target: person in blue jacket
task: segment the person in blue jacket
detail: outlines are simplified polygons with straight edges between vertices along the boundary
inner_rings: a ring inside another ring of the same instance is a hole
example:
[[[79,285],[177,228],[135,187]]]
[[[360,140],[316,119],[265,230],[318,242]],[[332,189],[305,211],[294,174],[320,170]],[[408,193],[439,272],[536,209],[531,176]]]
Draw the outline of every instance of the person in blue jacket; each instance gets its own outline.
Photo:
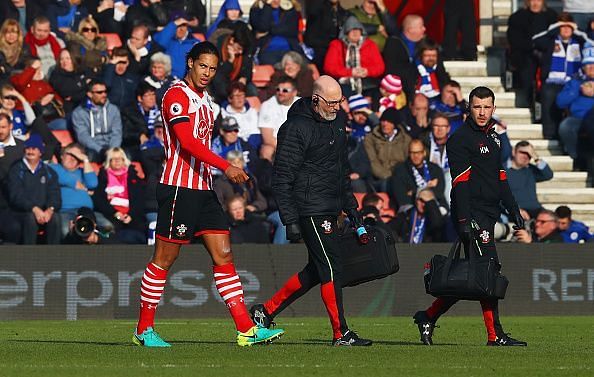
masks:
[[[569,109],[569,116],[560,123],[559,130],[559,135],[564,147],[566,153],[570,155],[574,161],[577,157],[577,150],[578,134],[582,121],[590,109],[594,108],[594,46],[586,46],[582,51],[582,64],[581,71],[576,74],[571,80],[564,85],[562,90],[557,96],[556,101],[558,108]]]
[[[572,210],[567,206],[562,205],[556,208],[555,212],[558,217],[558,227],[565,243],[575,243],[590,242],[594,241],[594,236],[590,231],[588,226],[582,222],[578,221],[572,219]]]
[[[172,75],[177,78],[183,78],[185,74],[186,60],[186,55],[195,43],[201,41],[192,35],[188,26],[197,26],[198,20],[195,18],[191,20],[186,19],[185,13],[177,12],[172,15],[172,20],[167,24],[163,30],[154,34],[153,38],[165,51],[165,53],[171,57],[172,65]]]

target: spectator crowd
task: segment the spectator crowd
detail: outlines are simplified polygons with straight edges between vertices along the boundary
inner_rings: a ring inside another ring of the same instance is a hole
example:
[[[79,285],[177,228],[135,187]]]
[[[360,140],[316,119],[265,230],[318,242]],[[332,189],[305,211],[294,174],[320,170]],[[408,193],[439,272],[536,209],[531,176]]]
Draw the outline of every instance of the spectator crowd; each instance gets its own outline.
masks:
[[[5,0],[0,5],[0,239],[13,243],[117,243],[140,244],[152,241],[157,211],[155,192],[165,157],[160,105],[164,93],[173,82],[185,76],[185,55],[194,44],[208,39],[218,47],[222,56],[210,89],[216,113],[211,150],[247,172],[251,180],[237,185],[215,170],[214,188],[229,217],[233,242],[287,243],[271,186],[277,134],[291,106],[301,97],[311,97],[313,81],[323,73],[339,81],[344,95],[341,106],[347,115],[349,174],[367,224],[389,227],[399,241],[413,243],[448,241],[455,237],[449,214],[450,175],[446,147],[447,138],[466,120],[466,105],[460,84],[450,78],[441,58],[476,60],[476,41],[465,32],[460,51],[456,50],[456,28],[467,29],[457,3],[446,1],[447,29],[443,47],[426,36],[423,17],[409,13],[399,25],[382,0],[363,0],[352,9],[344,9],[338,0],[256,0],[248,11],[235,0],[225,0],[214,22],[207,23],[205,5],[200,0]],[[540,1],[531,1],[510,19],[511,61],[521,79],[534,78],[519,82],[518,101],[541,101],[544,137],[561,139],[568,154],[578,161],[582,154],[578,135],[594,130],[583,126],[583,119],[594,118],[594,47],[587,46],[592,30],[581,32],[569,14],[556,15]],[[552,179],[553,171],[526,140],[511,147],[505,123],[497,119],[496,130],[501,136],[504,167],[525,219],[533,221],[536,229],[511,235],[520,242],[588,241],[591,237],[586,226],[572,219],[569,207],[552,212],[544,210],[536,198],[536,182]]]

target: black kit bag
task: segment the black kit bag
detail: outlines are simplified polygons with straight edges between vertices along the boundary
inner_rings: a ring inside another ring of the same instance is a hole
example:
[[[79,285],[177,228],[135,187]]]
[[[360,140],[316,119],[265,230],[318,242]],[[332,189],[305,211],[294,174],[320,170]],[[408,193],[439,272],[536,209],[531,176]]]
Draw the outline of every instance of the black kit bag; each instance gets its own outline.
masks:
[[[465,252],[465,258],[460,258],[460,252],[462,243],[459,239],[453,245],[448,255],[435,255],[425,267],[424,279],[426,292],[436,297],[450,297],[467,300],[479,300],[489,298],[504,299],[509,282],[507,278],[500,273],[500,265],[493,257],[479,257],[476,253],[481,251],[476,240],[470,242],[469,251]]]
[[[399,264],[395,244],[395,240],[390,231],[379,227],[369,226],[367,230],[369,237],[369,242],[362,245],[354,231],[348,231],[341,235],[339,243],[341,255],[343,271],[341,279],[343,287],[350,287],[374,280],[383,278],[395,273],[399,270]]]

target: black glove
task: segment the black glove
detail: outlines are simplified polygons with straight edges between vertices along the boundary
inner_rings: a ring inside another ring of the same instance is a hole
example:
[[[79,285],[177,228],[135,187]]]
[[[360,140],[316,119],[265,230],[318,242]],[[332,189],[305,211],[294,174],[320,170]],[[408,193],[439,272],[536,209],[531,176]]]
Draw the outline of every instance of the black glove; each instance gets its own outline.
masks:
[[[512,229],[517,230],[524,229],[525,225],[525,221],[521,215],[519,208],[515,207],[511,212],[510,210],[510,220],[515,224]]]
[[[297,242],[298,241],[302,238],[300,229],[299,224],[295,223],[291,223],[293,224],[287,224],[286,227],[286,237],[289,241],[293,242]]]
[[[458,233],[461,240],[464,244],[468,244],[471,240],[472,236],[472,230],[470,222],[466,221],[458,224]]]
[[[362,224],[362,220],[360,215],[358,211],[355,208],[346,210],[347,217],[348,217],[352,227],[356,229],[363,225]]]

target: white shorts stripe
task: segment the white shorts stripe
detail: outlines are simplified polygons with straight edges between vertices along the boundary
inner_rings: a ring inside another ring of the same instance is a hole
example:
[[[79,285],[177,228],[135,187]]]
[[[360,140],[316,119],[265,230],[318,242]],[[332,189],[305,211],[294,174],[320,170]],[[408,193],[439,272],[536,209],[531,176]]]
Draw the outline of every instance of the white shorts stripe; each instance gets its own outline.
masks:
[[[170,240],[172,238],[172,234],[174,219],[175,209],[177,196],[179,187],[177,186],[176,186],[171,212],[170,221],[169,236]]]

